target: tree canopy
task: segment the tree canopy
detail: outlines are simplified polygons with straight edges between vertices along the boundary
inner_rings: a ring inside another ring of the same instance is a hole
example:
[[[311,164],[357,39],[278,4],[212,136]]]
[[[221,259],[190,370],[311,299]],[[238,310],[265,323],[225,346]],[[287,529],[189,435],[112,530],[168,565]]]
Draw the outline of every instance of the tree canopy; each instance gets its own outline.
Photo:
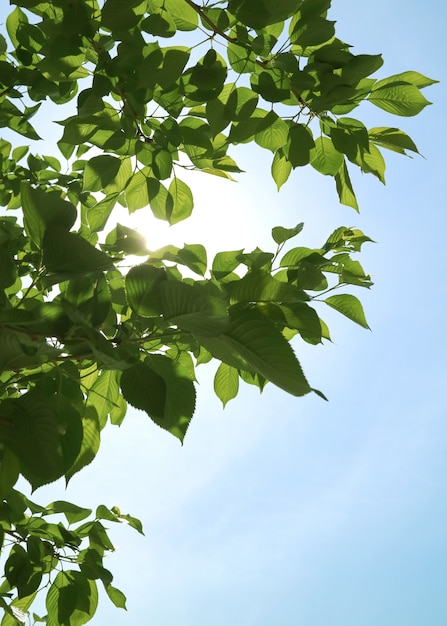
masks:
[[[335,181],[334,200],[359,210],[348,170],[355,167],[384,183],[384,151],[419,154],[414,141],[396,126],[367,128],[352,112],[369,103],[395,116],[416,116],[429,103],[420,90],[436,82],[413,70],[382,78],[371,78],[383,65],[382,55],[354,54],[350,45],[337,38],[329,13],[331,0],[117,0],[12,0],[4,34],[0,36],[0,124],[7,138],[0,141],[0,256],[0,495],[0,544],[5,555],[0,600],[4,613],[2,626],[24,623],[38,592],[46,592],[46,615],[32,618],[52,626],[77,626],[89,621],[97,609],[99,580],[113,604],[124,609],[126,600],[103,563],[103,556],[114,548],[104,523],[125,522],[142,534],[141,523],[132,516],[99,504],[95,512],[61,499],[44,507],[30,500],[16,483],[22,476],[34,489],[63,477],[68,481],[93,460],[99,449],[101,430],[107,425],[121,425],[129,406],[145,411],[152,421],[182,441],[195,411],[197,366],[216,361],[214,388],[223,405],[237,396],[240,381],[263,389],[268,382],[297,397],[313,392],[325,398],[307,379],[296,356],[300,340],[316,346],[331,337],[322,316],[327,306],[368,329],[361,302],[351,291],[373,285],[356,256],[371,239],[360,230],[342,226],[322,237],[319,249],[300,245],[302,225],[273,227],[271,250],[223,250],[208,260],[205,242],[149,250],[142,234],[115,219],[117,206],[175,224],[191,216],[194,193],[182,178],[183,171],[194,170],[231,180],[241,172],[231,154],[232,146],[252,142],[272,154],[271,174],[279,190],[296,168],[308,165]],[[50,125],[40,114],[50,102],[58,108],[58,122]]]

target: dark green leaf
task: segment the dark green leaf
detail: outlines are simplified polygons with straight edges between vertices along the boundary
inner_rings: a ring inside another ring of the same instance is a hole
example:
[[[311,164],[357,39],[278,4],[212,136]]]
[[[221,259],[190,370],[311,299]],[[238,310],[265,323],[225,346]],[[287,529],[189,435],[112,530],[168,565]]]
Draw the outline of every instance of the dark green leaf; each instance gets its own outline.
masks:
[[[289,132],[288,141],[284,148],[284,153],[293,168],[306,165],[310,162],[310,153],[315,144],[310,129],[302,124],[295,124],[290,127]]]
[[[121,388],[124,398],[134,407],[145,411],[154,420],[164,420],[165,408],[167,400],[167,391],[165,381],[151,368],[149,363],[137,363],[124,371],[121,377]]]
[[[44,263],[50,272],[60,273],[68,275],[85,274],[108,270],[113,268],[113,263],[109,256],[96,248],[78,234],[69,232],[59,227],[52,226],[46,230],[42,241],[43,257]]]

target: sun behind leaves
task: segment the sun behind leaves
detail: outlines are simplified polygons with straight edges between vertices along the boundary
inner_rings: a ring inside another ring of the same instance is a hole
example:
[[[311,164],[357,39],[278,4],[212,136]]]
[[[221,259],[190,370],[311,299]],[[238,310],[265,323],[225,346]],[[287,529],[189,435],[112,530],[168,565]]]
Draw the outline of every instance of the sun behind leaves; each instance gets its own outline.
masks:
[[[193,192],[182,179],[182,170],[193,170],[230,179],[241,171],[230,154],[232,145],[253,142],[272,153],[272,176],[279,190],[295,169],[309,164],[323,175],[333,177],[340,202],[358,209],[348,167],[357,167],[384,182],[385,163],[381,150],[419,153],[410,137],[395,127],[368,128],[350,113],[366,101],[393,115],[416,116],[428,103],[420,90],[436,82],[410,70],[381,80],[370,77],[383,66],[381,55],[356,54],[335,36],[335,23],[328,18],[330,0],[236,0],[196,3],[191,0],[15,0],[0,42],[0,124],[14,140],[0,139],[0,204],[7,209],[0,217],[0,388],[0,543],[7,551],[0,601],[5,613],[1,626],[22,623],[40,590],[46,589],[47,615],[36,620],[52,626],[82,625],[92,618],[98,603],[97,580],[117,607],[125,608],[125,596],[112,585],[113,576],[103,565],[103,556],[114,548],[102,521],[126,523],[142,533],[138,519],[100,504],[95,512],[61,500],[42,508],[13,487],[21,475],[36,489],[63,476],[68,480],[93,460],[100,446],[100,432],[108,423],[121,425],[129,405],[146,412],[153,422],[182,441],[195,411],[195,368],[214,359],[218,365],[213,387],[224,405],[237,395],[240,381],[262,388],[269,382],[297,397],[312,392],[325,397],[309,383],[295,354],[301,340],[314,345],[331,338],[319,311],[326,305],[368,329],[362,306],[352,289],[373,285],[356,257],[369,238],[359,230],[341,226],[316,249],[291,245],[304,226],[273,228],[271,250],[222,251],[209,261],[204,242],[149,251],[141,234],[109,218],[117,205],[132,212],[144,210],[171,224],[187,219],[193,210]],[[58,148],[67,165],[54,156],[34,153],[35,142],[58,129]],[[48,100],[59,106],[59,121],[51,129],[39,110]],[[142,260],[129,270],[129,256]],[[27,138],[26,146],[15,142],[19,136]]]

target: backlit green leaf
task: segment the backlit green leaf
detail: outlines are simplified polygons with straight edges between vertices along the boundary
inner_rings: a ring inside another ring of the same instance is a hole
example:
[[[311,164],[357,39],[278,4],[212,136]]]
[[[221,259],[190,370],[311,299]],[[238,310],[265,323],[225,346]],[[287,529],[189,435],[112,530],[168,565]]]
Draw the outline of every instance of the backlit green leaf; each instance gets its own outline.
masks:
[[[302,231],[304,227],[304,223],[300,222],[296,227],[288,229],[280,226],[273,227],[272,232],[272,237],[278,245],[283,243],[296,236]]]
[[[161,312],[161,305],[158,290],[160,283],[166,279],[166,273],[164,269],[154,267],[150,265],[139,265],[130,269],[126,276],[126,287],[127,295],[130,307],[139,315],[146,317],[158,316]]]
[[[170,224],[175,224],[189,217],[191,214],[193,207],[193,197],[190,188],[181,180],[175,177],[172,181],[169,187],[169,193],[172,198],[173,204],[172,211],[167,211],[167,219]]]
[[[253,373],[258,373],[282,389],[296,396],[301,396],[309,393],[311,389],[294,354],[292,349],[280,332],[266,317],[254,310],[244,310],[231,315],[229,328],[225,333],[217,337],[200,337],[201,344],[217,358],[231,366],[238,369],[243,369]]]
[[[89,621],[95,614],[98,602],[98,594],[95,581],[89,580],[80,572],[72,570],[58,572],[48,592],[46,603],[46,607],[48,614],[47,622],[48,626],[58,626],[62,625],[81,626]]]
[[[345,162],[344,162],[335,176],[336,186],[340,201],[343,204],[351,207],[358,211],[358,206],[356,198],[349,175],[348,169]]]
[[[201,284],[189,285],[175,281],[164,281],[159,287],[160,301],[165,319],[184,330],[194,334],[207,335],[217,335],[224,331],[228,323],[227,307],[224,301],[216,296],[214,290],[208,289]]]
[[[46,230],[42,242],[43,258],[48,271],[72,275],[89,273],[108,270],[113,268],[113,264],[109,256],[104,253],[93,246],[78,234],[69,232],[59,227],[52,226]]]
[[[225,363],[221,363],[216,372],[214,379],[214,389],[216,394],[222,402],[224,407],[228,401],[236,397],[239,389],[239,377],[237,369],[236,369]]]
[[[278,150],[275,154],[272,164],[271,170],[273,178],[277,186],[278,192],[282,186],[288,179],[292,170],[292,165],[288,159],[287,159],[282,150]]]
[[[350,294],[344,294],[338,295],[331,296],[325,299],[325,303],[358,324],[364,328],[369,329],[364,313],[363,308],[358,298]]]
[[[392,114],[403,116],[414,116],[421,112],[424,107],[431,104],[423,95],[415,85],[399,82],[394,83],[390,83],[382,87],[375,86],[368,98],[368,100],[380,108]]]

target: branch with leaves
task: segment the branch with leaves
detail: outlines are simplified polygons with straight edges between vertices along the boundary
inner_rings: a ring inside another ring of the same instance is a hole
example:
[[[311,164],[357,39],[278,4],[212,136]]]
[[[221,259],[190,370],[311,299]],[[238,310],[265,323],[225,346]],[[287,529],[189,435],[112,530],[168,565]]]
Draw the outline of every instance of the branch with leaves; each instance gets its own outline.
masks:
[[[15,488],[21,475],[36,489],[63,476],[68,481],[96,457],[103,427],[122,424],[129,406],[146,412],[152,421],[182,441],[195,411],[197,366],[214,361],[217,365],[213,388],[224,405],[238,394],[240,381],[262,388],[269,382],[297,397],[313,392],[325,397],[308,382],[296,354],[302,341],[316,346],[331,337],[320,312],[327,306],[368,329],[361,301],[351,291],[373,285],[356,256],[370,239],[358,229],[339,227],[317,249],[298,244],[304,224],[272,229],[273,250],[222,251],[209,260],[203,243],[149,250],[141,234],[114,219],[114,207],[151,210],[154,217],[173,225],[191,216],[194,194],[181,177],[182,169],[192,169],[231,180],[241,170],[230,154],[232,146],[252,142],[272,154],[271,174],[279,190],[295,169],[307,165],[334,179],[339,201],[358,210],[348,168],[358,168],[384,182],[385,162],[381,150],[419,153],[410,136],[395,127],[368,128],[350,114],[366,102],[396,116],[413,116],[429,104],[420,90],[436,82],[412,70],[378,80],[371,76],[383,66],[381,55],[356,54],[336,36],[334,22],[327,18],[331,0],[234,0],[196,3],[191,0],[58,0],[46,1],[15,0],[0,41],[0,124],[15,141],[0,140],[0,262],[0,545],[6,554],[0,603],[6,613],[1,626],[24,623],[38,592],[46,593],[47,615],[34,619],[52,626],[85,624],[96,612],[98,579],[116,606],[124,607],[124,595],[112,586],[112,574],[103,567],[103,554],[114,549],[101,520],[124,522],[143,532],[137,519],[100,505],[92,521],[84,521],[92,512],[62,500],[42,508]],[[59,106],[58,141],[45,155],[34,152],[34,141],[49,137],[49,123],[38,119],[48,100]]]

